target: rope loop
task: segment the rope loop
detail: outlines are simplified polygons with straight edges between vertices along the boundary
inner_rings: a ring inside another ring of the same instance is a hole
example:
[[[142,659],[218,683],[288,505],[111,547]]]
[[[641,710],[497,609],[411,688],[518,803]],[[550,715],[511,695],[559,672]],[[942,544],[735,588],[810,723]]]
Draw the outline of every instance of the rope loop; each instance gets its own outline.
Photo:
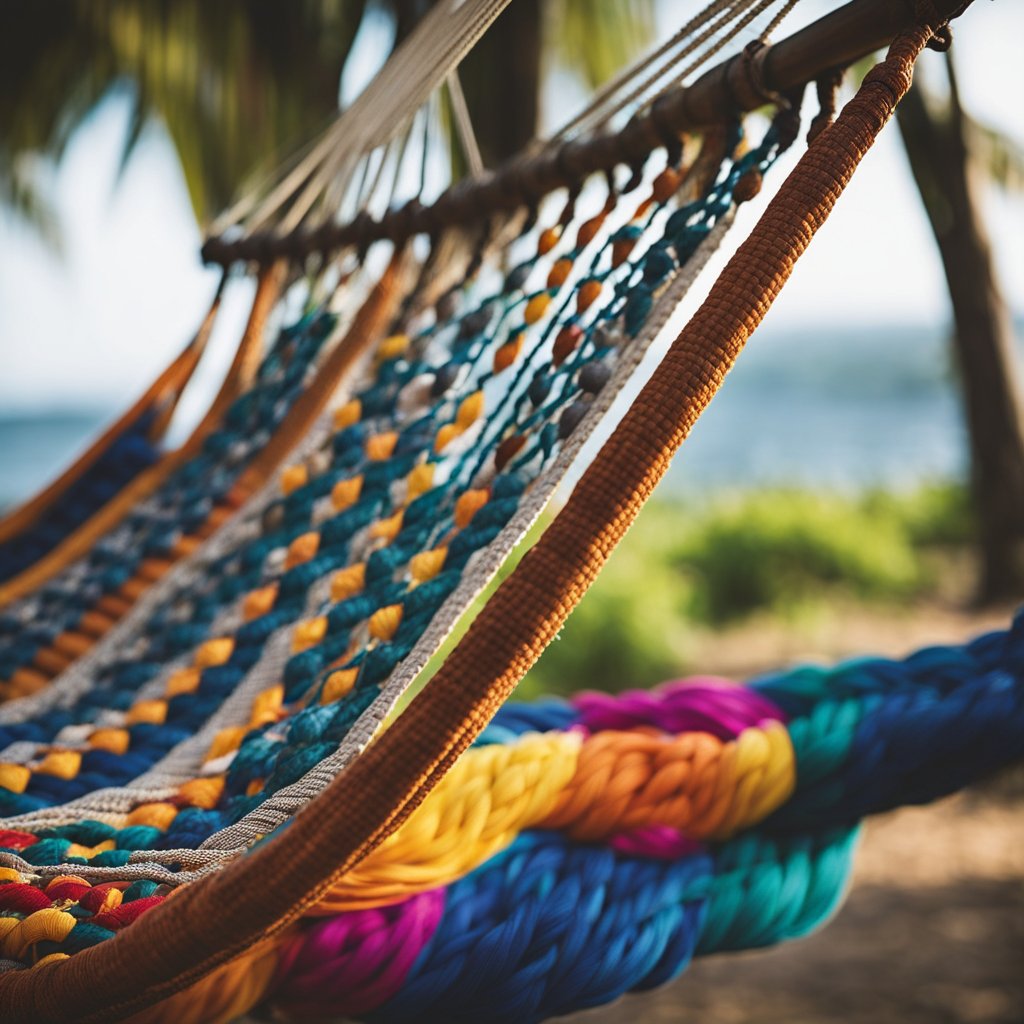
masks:
[[[837,67],[827,72],[818,79],[815,84],[819,111],[812,120],[807,133],[807,144],[813,143],[820,133],[832,123],[837,108],[838,94],[845,72],[845,67]]]
[[[936,9],[932,0],[916,0],[915,7],[916,15],[920,23],[932,31],[932,35],[926,45],[930,49],[937,52],[947,52],[952,44],[952,30],[948,19],[941,16]]]
[[[766,103],[770,103],[782,109],[787,109],[792,105],[790,99],[781,93],[767,87],[764,72],[764,63],[772,47],[762,39],[756,39],[747,44],[741,53],[741,62],[746,78],[746,83],[756,95],[760,96]]]

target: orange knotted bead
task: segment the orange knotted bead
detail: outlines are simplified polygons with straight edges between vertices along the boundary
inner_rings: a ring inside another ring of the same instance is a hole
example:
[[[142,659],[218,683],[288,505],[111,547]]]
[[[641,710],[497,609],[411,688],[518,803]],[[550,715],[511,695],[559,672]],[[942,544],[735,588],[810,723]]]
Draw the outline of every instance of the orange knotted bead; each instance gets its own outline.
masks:
[[[404,510],[400,510],[392,516],[379,520],[370,526],[367,534],[372,538],[382,540],[389,544],[396,538],[402,527],[404,516]]]
[[[389,641],[394,635],[401,623],[403,615],[403,607],[399,603],[378,609],[369,619],[368,630],[372,637],[385,642]]]
[[[588,220],[581,225],[577,234],[577,247],[582,248],[589,244],[596,236],[604,222],[606,217],[605,211]]]
[[[546,292],[541,292],[531,298],[526,305],[524,312],[524,320],[527,325],[533,324],[540,320],[546,313],[551,301],[551,296]]]
[[[615,239],[612,244],[612,267],[620,267],[629,257],[635,245],[636,239],[627,237],[621,237]]]
[[[538,254],[543,255],[551,251],[557,243],[561,234],[561,228],[556,226],[545,229],[540,234],[538,240]]]
[[[557,260],[552,266],[547,277],[547,288],[556,289],[562,286],[568,278],[571,272],[573,264],[570,259],[565,258]]]
[[[460,404],[456,414],[455,422],[464,429],[468,429],[480,416],[484,410],[485,401],[483,392],[479,390],[467,396]]]
[[[418,584],[433,578],[440,572],[446,559],[448,549],[444,546],[419,553],[410,560],[409,566],[411,578]]]
[[[581,313],[591,306],[596,299],[600,296],[602,290],[602,286],[601,282],[594,279],[589,279],[581,284],[577,294],[577,310]]]
[[[473,489],[465,492],[457,499],[454,512],[454,520],[457,526],[462,529],[469,525],[477,511],[485,505],[489,499],[490,495],[488,489]]]
[[[197,649],[193,660],[196,667],[202,669],[224,664],[228,661],[234,650],[234,640],[230,637],[220,637],[203,642]]]
[[[432,489],[435,468],[435,464],[427,462],[415,466],[406,477],[407,490],[406,495],[406,500],[411,501]]]
[[[333,601],[338,602],[343,601],[361,592],[365,585],[365,563],[357,563],[337,571],[331,580],[331,597]]]
[[[398,439],[398,432],[390,431],[369,438],[365,445],[365,455],[371,461],[383,461],[389,458],[393,452]]]
[[[287,467],[282,471],[280,485],[282,493],[286,495],[290,494],[305,484],[308,480],[308,472],[305,466],[301,465],[292,465]]]
[[[560,366],[577,347],[583,335],[582,329],[576,324],[571,324],[561,329],[557,335],[553,346],[551,362],[555,366]]]
[[[358,675],[358,667],[334,670],[327,678],[319,699],[321,704],[329,704],[344,697],[354,688]]]
[[[269,613],[272,609],[276,600],[278,589],[277,584],[272,584],[248,593],[243,602],[243,617],[247,622],[260,617]]]
[[[511,435],[503,440],[498,446],[495,453],[495,463],[496,469],[500,472],[519,452],[524,446],[527,438],[523,435]]]
[[[297,623],[293,630],[292,643],[292,650],[296,653],[306,650],[320,643],[326,634],[328,625],[328,620],[324,615],[313,619]]]
[[[434,451],[439,453],[452,441],[464,432],[463,428],[456,423],[449,423],[441,426],[437,432],[434,443]]]
[[[362,474],[352,478],[339,480],[334,486],[331,493],[331,501],[335,511],[342,511],[355,503],[359,498],[363,482]]]
[[[316,554],[319,548],[320,536],[317,531],[310,531],[295,538],[288,547],[285,564],[287,570],[310,561]]]
[[[497,349],[494,356],[493,369],[495,374],[501,373],[513,365],[521,352],[523,341],[523,336],[520,332],[511,340]]]
[[[333,416],[333,421],[334,429],[338,431],[342,430],[357,423],[361,418],[362,412],[361,403],[358,399],[354,399],[334,411]]]
[[[671,167],[666,167],[654,180],[652,188],[652,195],[655,201],[661,203],[666,202],[678,190],[682,177],[679,171]]]

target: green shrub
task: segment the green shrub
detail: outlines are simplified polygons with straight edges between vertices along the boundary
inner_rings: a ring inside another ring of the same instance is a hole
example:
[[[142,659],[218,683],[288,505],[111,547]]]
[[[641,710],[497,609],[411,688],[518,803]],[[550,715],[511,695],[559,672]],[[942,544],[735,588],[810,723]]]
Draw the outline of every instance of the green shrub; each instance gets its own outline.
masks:
[[[791,489],[770,489],[719,497],[700,505],[663,499],[649,503],[567,625],[520,687],[523,697],[589,688],[611,690],[652,684],[686,670],[688,641],[694,629],[719,626],[758,613],[791,618],[837,600],[889,605],[928,593],[935,585],[935,550],[962,546],[971,540],[971,520],[965,488],[951,485],[930,485],[908,494],[873,492],[853,497]],[[455,630],[455,634],[424,675],[427,679],[493,590],[493,585]],[[530,542],[522,544],[499,574],[504,579]]]
[[[694,615],[711,623],[724,622],[762,609],[783,612],[819,598],[822,591],[841,589],[858,598],[870,600],[905,598],[923,583],[921,566],[914,552],[909,532],[896,515],[866,507],[868,503],[798,491],[760,491],[711,506],[705,515],[695,520],[673,547],[672,559],[678,569],[694,578]]]
[[[550,645],[524,685],[526,694],[586,689],[617,691],[628,687],[653,685],[677,672],[685,659],[685,618],[691,600],[686,579],[649,551],[640,556],[636,550],[643,546],[643,538],[634,530],[624,544],[613,554],[597,582],[572,615],[559,637]]]
[[[965,489],[951,485],[933,485],[903,496],[874,491],[857,498],[792,489],[771,489],[718,498],[701,505],[662,500],[651,503],[609,561],[607,567],[523,685],[524,693],[561,692],[587,687],[613,690],[652,683],[685,670],[688,637],[696,627],[719,626],[759,612],[790,618],[838,600],[891,605],[929,592],[934,587],[932,549],[963,545],[971,538],[971,521]]]
[[[918,549],[935,546],[965,546],[973,540],[975,528],[969,493],[965,486],[949,483],[929,483],[911,492],[895,494],[883,491],[872,491],[865,496],[862,503],[869,512],[894,518],[900,522],[907,532],[911,542]]]

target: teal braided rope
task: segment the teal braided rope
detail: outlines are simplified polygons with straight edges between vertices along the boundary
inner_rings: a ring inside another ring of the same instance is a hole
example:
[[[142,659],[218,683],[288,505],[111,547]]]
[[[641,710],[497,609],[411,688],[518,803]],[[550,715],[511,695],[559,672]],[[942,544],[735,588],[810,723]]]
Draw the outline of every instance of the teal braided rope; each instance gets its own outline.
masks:
[[[680,975],[694,956],[767,946],[809,934],[832,916],[848,884],[857,830],[835,829],[774,840],[752,833],[712,851],[699,851],[671,861],[623,855],[605,847],[572,843],[557,835],[526,832],[511,848],[441,893],[428,893],[397,908],[355,913],[312,925],[283,953],[283,968],[268,1002],[289,1012],[314,1016],[350,1014],[381,1024],[439,1021],[466,1022],[482,1020],[526,1024],[609,1002],[626,992],[657,987]],[[423,946],[393,995],[381,1002],[377,983],[410,940]],[[424,905],[441,919],[428,938],[414,925],[423,915]]]

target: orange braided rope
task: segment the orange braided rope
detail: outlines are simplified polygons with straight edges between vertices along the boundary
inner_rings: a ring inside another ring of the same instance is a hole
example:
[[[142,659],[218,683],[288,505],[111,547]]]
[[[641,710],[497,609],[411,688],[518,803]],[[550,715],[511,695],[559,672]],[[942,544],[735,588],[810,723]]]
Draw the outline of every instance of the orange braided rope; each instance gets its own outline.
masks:
[[[198,451],[206,437],[216,426],[229,406],[251,383],[261,358],[266,321],[280,293],[284,267],[279,263],[261,273],[248,323],[236,353],[219,390],[205,415],[184,444],[134,480],[97,513],[34,565],[0,587],[0,607],[36,589],[75,560],[84,556],[103,535],[116,526],[133,507],[149,495],[177,468]]]
[[[86,472],[120,434],[146,410],[158,405],[163,406],[150,431],[150,438],[157,439],[163,436],[178,401],[199,362],[208,341],[220,304],[224,281],[223,277],[209,310],[193,338],[127,411],[103,431],[75,461],[41,491],[5,515],[0,521],[0,542],[6,542],[31,525],[50,507]]]

